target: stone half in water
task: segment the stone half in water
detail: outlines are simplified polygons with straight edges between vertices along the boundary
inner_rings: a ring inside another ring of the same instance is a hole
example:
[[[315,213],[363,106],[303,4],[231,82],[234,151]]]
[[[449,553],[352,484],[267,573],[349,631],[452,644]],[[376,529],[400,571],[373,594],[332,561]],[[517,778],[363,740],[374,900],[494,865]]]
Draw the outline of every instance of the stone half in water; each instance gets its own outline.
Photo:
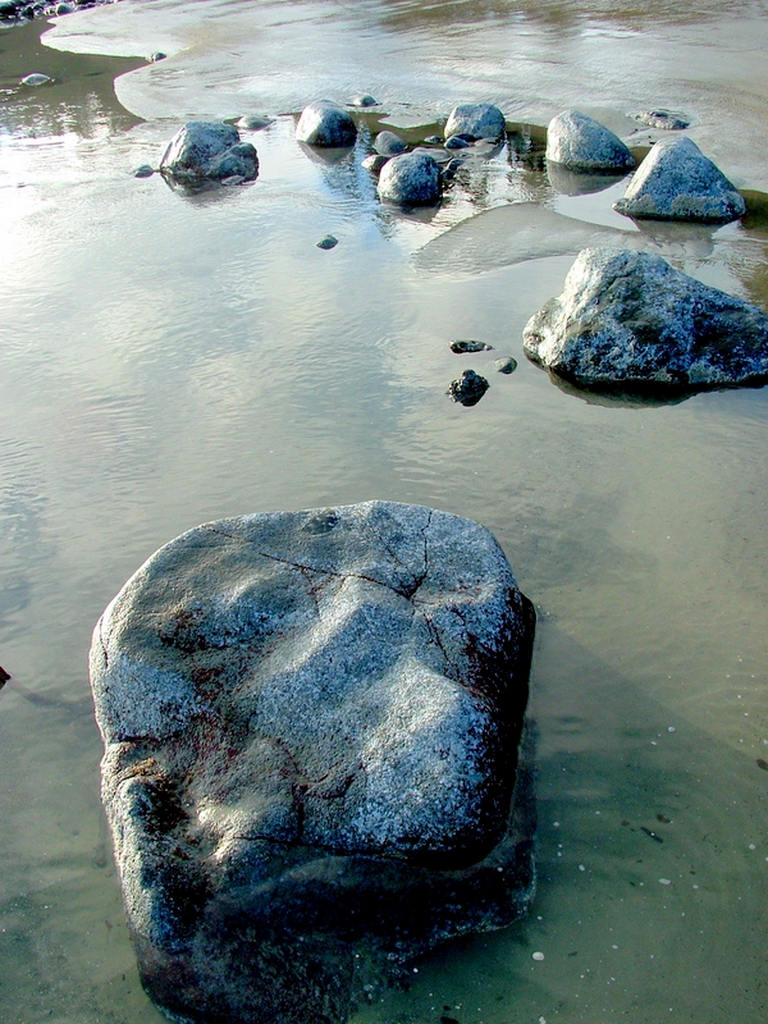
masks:
[[[614,133],[594,119],[577,110],[568,110],[562,112],[550,121],[547,131],[546,159],[575,171],[590,172],[625,172],[635,166],[635,160],[629,149]]]
[[[517,769],[535,617],[494,537],[476,522],[420,506],[372,501],[361,505],[253,515],[204,524],[169,543],[140,568],[105,611],[94,632],[89,672],[103,741],[102,794],[114,841],[127,915],[144,986],[173,1019],[222,1024],[342,1022],[352,999],[384,983],[391,967],[453,935],[502,927],[525,912],[533,889],[531,846],[534,813],[528,772]]]
[[[704,155],[692,139],[684,136],[661,139],[652,148],[632,178],[623,197],[614,204],[614,209],[627,216],[638,218],[691,221],[705,223],[725,223],[742,217],[746,209],[745,201],[733,185],[709,158]]]
[[[768,380],[768,315],[758,307],[707,286],[677,270],[655,254],[617,249],[585,249],[579,254],[565,280],[563,293],[550,301],[529,320],[523,332],[525,354],[555,374],[582,387],[634,391],[675,392],[764,383]]]
[[[484,395],[490,386],[488,380],[471,369],[466,369],[459,377],[450,383],[447,393],[452,401],[467,406],[475,406]]]

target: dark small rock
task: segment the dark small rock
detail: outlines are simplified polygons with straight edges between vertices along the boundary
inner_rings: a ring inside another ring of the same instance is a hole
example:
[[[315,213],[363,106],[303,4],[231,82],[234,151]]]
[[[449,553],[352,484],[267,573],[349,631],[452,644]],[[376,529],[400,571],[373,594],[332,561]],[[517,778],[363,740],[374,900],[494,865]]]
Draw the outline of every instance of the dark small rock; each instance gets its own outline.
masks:
[[[338,244],[338,239],[334,236],[329,234],[315,244],[317,247],[324,250],[329,250],[333,248]]]
[[[0,688],[5,685],[6,682],[10,680],[11,676],[7,671],[0,666]]]
[[[443,140],[440,136],[436,135],[431,135],[423,140],[423,144],[433,146],[433,145],[442,146],[443,144]]]
[[[473,353],[490,350],[494,347],[482,341],[467,339],[454,339],[449,344],[451,351],[457,354]]]
[[[133,171],[133,176],[137,178],[148,178],[154,174],[154,168],[147,164],[142,164]]]
[[[353,147],[357,134],[357,127],[350,115],[337,104],[328,100],[322,100],[304,107],[296,128],[296,140],[315,146],[337,148]]]
[[[253,131],[261,130],[269,126],[274,123],[274,119],[265,115],[257,114],[242,115],[236,123],[237,127]]]
[[[364,108],[378,105],[378,101],[370,94],[359,94],[352,97],[350,101],[350,106],[360,107]]]
[[[386,157],[391,157],[399,154],[405,152],[407,147],[405,141],[393,132],[387,130],[383,130],[378,134],[374,140],[374,148],[377,153]]]
[[[465,406],[472,406],[478,403],[490,386],[487,380],[469,368],[463,372],[461,376],[450,383],[447,393],[452,400]]]
[[[446,149],[467,149],[470,145],[470,141],[465,137],[460,134],[454,134],[447,139],[444,144]]]
[[[167,55],[161,51],[157,51],[150,54],[146,57],[147,62],[151,63],[155,63],[166,59]]]
[[[759,768],[763,770],[768,770],[768,761],[762,758],[758,758],[756,762]]]
[[[509,375],[517,368],[517,362],[512,356],[497,358],[494,362],[494,367],[497,372]]]

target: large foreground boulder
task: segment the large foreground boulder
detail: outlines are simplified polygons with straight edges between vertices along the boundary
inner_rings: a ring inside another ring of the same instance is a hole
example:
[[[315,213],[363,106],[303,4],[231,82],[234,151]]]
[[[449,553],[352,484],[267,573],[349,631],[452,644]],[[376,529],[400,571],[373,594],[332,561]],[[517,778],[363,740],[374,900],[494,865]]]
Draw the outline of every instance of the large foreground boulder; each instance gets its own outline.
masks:
[[[391,158],[381,168],[378,183],[379,196],[384,200],[406,208],[422,206],[432,206],[438,203],[442,192],[442,186],[439,163],[431,156],[425,153],[412,152],[399,155]]]
[[[643,161],[630,182],[623,197],[613,205],[617,211],[630,217],[715,223],[725,223],[741,217],[745,212],[745,201],[735,187],[689,137],[662,139],[655,144]]]
[[[526,702],[534,616],[493,536],[475,522],[418,506],[373,502],[331,509],[255,515],[209,523],[181,536],[155,553],[110,604],[94,631],[90,670],[98,723],[103,737],[102,788],[142,981],[159,1005],[178,1020],[240,1024],[318,1024],[345,1020],[350,998],[379,985],[385,969],[455,934],[504,926],[524,912],[532,891],[531,807],[516,760]]]
[[[613,249],[585,249],[580,253],[567,276],[562,294],[552,299],[528,321],[523,335],[525,354],[559,376],[583,386],[599,388],[689,390],[762,383],[768,379],[768,315],[758,307],[703,284],[668,265],[661,257],[643,252]]]
[[[470,103],[456,106],[450,113],[444,129],[444,135],[446,139],[458,135],[470,140],[488,139],[499,140],[503,138],[506,132],[506,123],[504,115],[499,108],[494,105],[486,103]]]
[[[631,151],[614,133],[594,119],[577,110],[568,110],[562,112],[550,121],[547,131],[546,159],[577,172],[625,172],[634,167],[635,161]]]
[[[296,139],[309,145],[327,148],[346,148],[354,145],[357,135],[357,127],[351,115],[339,105],[329,100],[320,100],[305,107],[299,118],[296,129]]]
[[[249,143],[240,141],[240,135],[235,127],[221,122],[191,121],[182,127],[169,144],[160,162],[160,173],[176,182],[194,185],[210,180],[220,180],[236,176],[245,180],[253,180],[258,176],[259,163],[256,149]]]

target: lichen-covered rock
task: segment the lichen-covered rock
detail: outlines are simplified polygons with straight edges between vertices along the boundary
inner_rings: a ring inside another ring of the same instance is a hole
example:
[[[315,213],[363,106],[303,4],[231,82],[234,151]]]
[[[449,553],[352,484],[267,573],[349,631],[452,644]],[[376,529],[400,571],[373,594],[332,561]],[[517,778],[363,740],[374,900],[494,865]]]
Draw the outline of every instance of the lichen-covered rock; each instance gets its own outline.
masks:
[[[207,180],[219,180],[236,175],[249,181],[257,178],[259,165],[257,151],[250,143],[242,142],[236,128],[225,123],[192,121],[182,127],[167,147],[160,163],[160,171],[164,176],[182,184],[197,185]]]
[[[636,218],[694,221],[706,223],[724,223],[741,217],[745,211],[744,199],[729,180],[689,137],[663,139],[657,142],[642,162],[629,184],[623,197],[613,205],[619,213]]]
[[[351,115],[339,105],[329,100],[320,100],[305,107],[301,114],[296,127],[296,139],[309,145],[330,148],[346,148],[354,145],[357,135],[357,127]]]
[[[470,103],[457,106],[451,111],[444,129],[444,136],[447,140],[452,136],[464,136],[469,140],[487,138],[497,140],[504,137],[506,130],[506,124],[504,116],[500,109],[493,104],[483,103]]]
[[[378,182],[378,189],[380,197],[385,200],[404,207],[428,206],[435,205],[440,199],[442,188],[439,165],[433,157],[424,153],[404,153],[388,160],[381,169]]]
[[[569,110],[561,113],[550,121],[547,131],[546,159],[575,171],[596,172],[615,172],[626,171],[634,167],[635,161],[631,151],[614,133],[594,119],[576,110]]]
[[[659,389],[694,390],[765,382],[768,377],[768,315],[756,306],[704,285],[670,266],[660,257],[649,253],[614,249],[586,249],[580,253],[566,278],[563,293],[550,301],[527,322],[523,335],[525,354],[556,374],[581,386],[630,390]]]
[[[248,516],[206,524],[176,539],[153,555],[110,604],[94,631],[90,671],[98,724],[103,735],[102,793],[114,840],[127,914],[145,987],[165,1011],[184,1021],[293,1024],[342,1021],[354,986],[379,983],[384,968],[453,935],[506,925],[523,911],[531,894],[531,805],[520,795],[516,753],[525,709],[534,616],[495,540],[484,528],[466,519],[418,506],[372,501],[358,506]]]

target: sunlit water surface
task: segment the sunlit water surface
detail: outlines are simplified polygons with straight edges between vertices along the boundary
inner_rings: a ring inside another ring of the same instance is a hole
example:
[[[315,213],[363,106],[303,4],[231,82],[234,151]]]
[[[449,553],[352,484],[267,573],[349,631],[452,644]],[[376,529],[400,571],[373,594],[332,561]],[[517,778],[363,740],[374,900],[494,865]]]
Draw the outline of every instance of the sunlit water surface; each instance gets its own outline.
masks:
[[[581,245],[616,241],[657,251],[698,278],[768,307],[768,235],[763,214],[719,230],[634,225],[610,210],[625,182],[586,196],[558,193],[533,151],[549,118],[565,105],[593,112],[640,147],[652,140],[627,115],[661,105],[692,116],[692,135],[742,189],[767,191],[768,4],[650,3],[631,9],[611,3],[456,2],[256,3],[251,0],[126,0],[61,20],[43,48],[36,24],[0,34],[0,663],[13,675],[0,697],[0,1016],[10,1024],[147,1024],[161,1020],[138,984],[98,794],[99,739],[92,716],[85,662],[94,621],[131,572],[162,543],[199,522],[232,514],[385,498],[425,503],[478,519],[495,532],[539,615],[531,711],[538,733],[538,894],[531,917],[503,932],[459,941],[412,965],[412,984],[354,1012],[354,1023],[458,1021],[462,1024],[757,1022],[766,1019],[768,579],[768,394],[764,389],[711,393],[668,406],[596,401],[560,388],[522,356],[521,327],[541,303],[556,292]],[[520,151],[507,147],[458,181],[437,213],[410,217],[381,208],[360,160],[381,121],[407,128],[436,121],[465,99],[497,102],[520,131]],[[273,127],[254,135],[262,170],[255,184],[187,196],[133,175],[189,117],[232,117],[258,111],[277,117]],[[313,158],[294,142],[294,114],[312,97],[346,98],[363,91],[379,99],[355,150],[334,164]],[[445,388],[468,365],[489,377],[491,389],[474,409],[450,403]],[[452,337],[482,338],[494,351],[458,358],[447,346]],[[24,91],[17,79],[34,70],[54,76],[53,85]],[[508,353],[520,361],[510,378],[493,372],[493,358]],[[328,252],[314,244],[330,231],[340,242]],[[159,49],[169,57],[152,65],[142,58]]]

